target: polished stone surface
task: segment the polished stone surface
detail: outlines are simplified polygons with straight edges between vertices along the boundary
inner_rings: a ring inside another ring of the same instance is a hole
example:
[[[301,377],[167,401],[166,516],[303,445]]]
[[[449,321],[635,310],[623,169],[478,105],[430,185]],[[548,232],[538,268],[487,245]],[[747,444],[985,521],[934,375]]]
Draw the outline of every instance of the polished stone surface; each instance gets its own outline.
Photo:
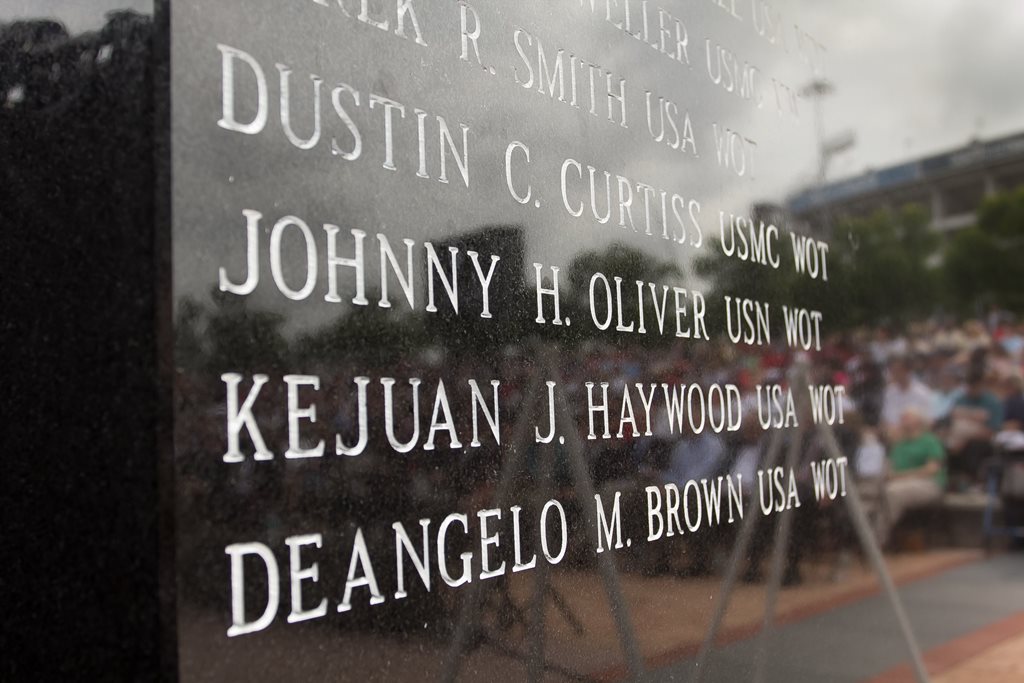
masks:
[[[923,255],[940,240],[919,236],[924,208],[862,221],[794,214],[790,198],[823,185],[854,140],[826,123],[834,115],[866,138],[864,159],[891,161],[907,130],[886,130],[885,118],[931,106],[915,85],[886,94],[873,81],[895,82],[885,56],[924,19],[894,11],[891,27],[846,5],[825,9],[817,2],[534,1],[518,3],[337,0],[198,0],[150,3],[111,0],[97,5],[0,3],[0,148],[5,159],[5,266],[17,339],[10,377],[29,418],[13,421],[32,450],[16,459],[12,546],[32,542],[39,555],[14,564],[16,581],[48,590],[11,592],[10,642],[27,660],[0,665],[15,679],[53,669],[53,678],[224,680],[564,679],[685,678],[733,576],[739,580],[722,628],[733,641],[712,654],[706,680],[744,680],[755,675],[756,630],[772,590],[772,551],[788,532],[773,578],[784,580],[778,613],[808,615],[779,629],[770,645],[768,680],[856,680],[902,660],[906,651],[879,597],[820,612],[870,583],[868,566],[839,572],[859,549],[844,499],[849,470],[833,469],[833,495],[815,493],[815,474],[829,456],[810,403],[826,387],[842,408],[833,430],[849,463],[883,411],[884,365],[897,351],[892,331],[939,311]],[[1010,604],[975,587],[993,584],[991,564],[955,569],[904,590],[916,633],[929,646],[998,618]],[[920,375],[941,375],[930,347],[913,351]],[[966,54],[958,88],[991,68]],[[937,340],[936,327],[907,327],[914,344]],[[972,341],[942,359],[964,370]],[[827,109],[834,90],[857,116]],[[68,654],[47,656],[47,638]],[[897,557],[892,573],[914,572]]]

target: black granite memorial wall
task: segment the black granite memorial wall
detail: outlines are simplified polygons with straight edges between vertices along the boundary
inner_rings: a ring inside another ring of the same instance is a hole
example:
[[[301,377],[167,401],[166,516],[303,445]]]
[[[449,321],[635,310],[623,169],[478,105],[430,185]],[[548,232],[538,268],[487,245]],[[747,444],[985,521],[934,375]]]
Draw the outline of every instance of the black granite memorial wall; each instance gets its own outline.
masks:
[[[1011,130],[1024,108],[989,94],[984,74],[1007,72],[1007,58],[982,52],[931,65],[949,84],[923,78],[931,37],[994,13],[778,1],[565,0],[500,3],[477,0],[113,0],[97,4],[0,2],[0,119],[6,379],[2,678],[13,680],[865,680],[907,660],[925,678],[921,652],[935,645],[894,586],[978,560],[969,547],[1014,532],[1012,477],[1024,329],[1016,321],[1020,156],[1009,137],[928,176],[886,170],[852,178],[857,164],[910,163],[892,150],[918,131],[933,151],[972,125],[948,112],[945,127],[928,118],[971,82],[973,108]],[[956,193],[958,212],[976,181],[988,199],[952,233],[943,191]],[[870,612],[879,633],[866,635],[849,604]],[[959,634],[979,619],[950,617]],[[998,278],[978,264],[999,260]]]

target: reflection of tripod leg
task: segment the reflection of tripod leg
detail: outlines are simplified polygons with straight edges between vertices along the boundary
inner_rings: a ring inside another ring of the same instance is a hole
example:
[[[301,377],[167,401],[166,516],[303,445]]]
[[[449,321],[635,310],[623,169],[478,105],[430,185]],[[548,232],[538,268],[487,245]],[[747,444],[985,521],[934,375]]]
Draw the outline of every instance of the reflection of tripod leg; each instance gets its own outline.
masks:
[[[901,602],[879,546],[868,521],[855,482],[851,479],[847,479],[848,492],[844,499],[852,522],[862,547],[868,556],[878,575],[884,591],[893,609],[909,652],[917,680],[921,683],[927,683],[930,679],[908,617]],[[842,454],[833,432],[829,426],[822,424],[817,426],[823,439],[828,457],[834,460],[841,458]]]
[[[527,627],[531,631],[531,640],[527,650],[528,659],[527,666],[527,680],[533,682],[541,680],[544,671],[546,627],[545,612],[545,600],[547,592],[549,568],[547,562],[539,558],[534,577],[535,584],[531,607],[531,617]],[[540,487],[539,496],[540,505],[550,498],[552,488],[551,484],[552,474],[551,462],[553,454],[549,446],[541,451],[538,473]],[[537,507],[535,502],[533,508]]]
[[[851,478],[846,481],[848,491],[844,499],[854,529],[858,536],[862,547],[873,565],[893,610],[909,652],[917,680],[921,683],[928,683],[930,679],[908,617],[905,611],[866,513],[855,481]],[[833,429],[827,424],[819,423],[817,427],[828,458],[837,461],[843,457]],[[806,364],[799,364],[795,372],[798,380],[793,384],[804,385],[809,384]]]
[[[848,492],[844,498],[853,525],[862,547],[873,565],[895,614],[910,656],[918,683],[929,683],[929,678],[914,634],[870,525],[854,481],[846,480]],[[753,525],[745,519],[734,548],[720,594],[719,604],[695,664],[694,681],[699,683],[704,679],[709,656],[726,611],[740,562],[752,535]],[[776,531],[776,545],[773,556],[772,577],[766,602],[765,626],[757,654],[756,680],[762,680],[766,660],[767,636],[765,632],[772,624],[779,582],[781,578],[781,561],[784,556],[789,534],[789,523],[783,516]],[[823,440],[827,456],[835,461],[841,458],[842,454],[831,427],[820,423],[817,427]],[[764,467],[772,467],[777,456],[780,432],[775,432]],[[793,386],[807,385],[806,367],[797,366]]]
[[[790,534],[795,510],[787,509],[782,512],[775,531],[774,545],[770,569],[770,575],[766,590],[763,624],[758,640],[755,656],[754,673],[752,680],[756,683],[763,681],[768,658],[768,647],[772,630],[777,599],[783,577],[783,571],[790,542]],[[802,433],[798,428],[791,431],[786,462],[786,471],[791,473],[796,466],[802,439]]]
[[[550,351],[541,349],[539,362],[521,402],[508,453],[495,494],[495,506],[504,506],[513,479],[520,469],[519,462],[529,446],[531,418],[543,380],[541,375],[546,371],[552,379],[558,378]],[[586,525],[594,531],[592,541],[596,544],[598,535],[596,513],[592,503],[595,499],[594,489],[572,411],[560,389],[556,394],[557,423],[570,426],[564,439],[577,493],[581,501]],[[598,563],[629,670],[634,679],[642,673],[643,667],[639,649],[619,582],[617,568],[609,552],[598,555]],[[461,608],[442,674],[442,681],[455,681],[459,670],[461,658],[477,625],[482,586],[481,581],[474,581],[468,589]],[[543,597],[551,594],[556,605],[578,634],[584,629],[565,601],[551,586],[542,591],[536,591],[533,598],[531,623],[543,628]],[[530,644],[529,673],[532,680],[538,680],[544,668],[543,651],[543,633]],[[548,567],[538,558],[538,586],[547,581]]]
[[[754,532],[757,522],[756,512],[752,512],[744,518],[730,557],[718,596],[716,608],[701,648],[695,661],[693,679],[694,683],[701,683],[704,679],[710,654],[725,616],[733,590],[740,570],[740,566],[745,556]],[[773,467],[777,459],[781,444],[782,431],[775,431],[772,435],[763,465],[765,469]]]
[[[548,584],[547,591],[556,607],[577,635],[582,635],[585,631],[584,627],[563,597],[554,587]]]
[[[531,378],[520,405],[520,413],[515,424],[506,461],[502,463],[502,472],[494,494],[495,507],[501,507],[507,498],[513,479],[520,469],[520,462],[527,449],[529,430],[531,425],[530,414],[540,390],[542,379],[538,371]],[[466,650],[473,632],[477,627],[478,615],[483,584],[478,579],[470,584],[461,606],[458,619],[443,669],[442,680],[451,682],[455,680],[460,666],[460,659]]]
[[[515,603],[510,594],[510,589],[506,586],[499,596],[497,607],[499,622],[504,630],[510,630],[516,623],[526,625],[526,617],[521,608]]]
[[[573,419],[573,413],[562,390],[557,393],[558,424],[570,425],[565,438],[576,491],[579,498],[587,527],[592,530],[592,542],[597,546],[599,532],[594,503],[596,499],[593,483],[584,455],[583,445]],[[633,679],[639,677],[644,670],[639,647],[624,599],[614,558],[606,551],[597,556],[599,570],[602,576],[612,613],[614,617],[628,668]],[[556,376],[554,365],[548,359],[545,364],[551,369],[552,376]]]

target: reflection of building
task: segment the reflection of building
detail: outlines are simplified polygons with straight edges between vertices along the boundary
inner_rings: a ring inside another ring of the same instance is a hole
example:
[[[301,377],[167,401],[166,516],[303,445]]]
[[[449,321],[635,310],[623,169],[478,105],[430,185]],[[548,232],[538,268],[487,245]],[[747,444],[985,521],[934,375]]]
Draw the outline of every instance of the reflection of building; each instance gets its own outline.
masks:
[[[483,320],[478,313],[483,310],[482,295],[477,273],[469,267],[462,267],[458,273],[458,291],[464,293],[463,310],[457,315],[450,308],[440,307],[437,316],[432,318],[449,345],[502,344],[521,337],[526,310],[530,307],[524,305],[526,289],[525,270],[525,236],[522,226],[486,226],[450,240],[438,242],[436,246],[438,254],[444,254],[453,246],[462,252],[475,251],[480,255],[480,266],[485,276],[491,266],[488,260],[490,254],[500,255],[502,261],[495,271],[489,285],[489,309],[494,317]]]
[[[986,196],[1024,184],[1024,132],[987,142],[974,142],[964,147],[944,153],[907,162],[800,192],[789,199],[788,207],[798,218],[816,226],[827,225],[834,217],[867,215],[879,209],[919,203],[930,210],[933,229],[943,233],[967,227],[974,222],[976,210]]]

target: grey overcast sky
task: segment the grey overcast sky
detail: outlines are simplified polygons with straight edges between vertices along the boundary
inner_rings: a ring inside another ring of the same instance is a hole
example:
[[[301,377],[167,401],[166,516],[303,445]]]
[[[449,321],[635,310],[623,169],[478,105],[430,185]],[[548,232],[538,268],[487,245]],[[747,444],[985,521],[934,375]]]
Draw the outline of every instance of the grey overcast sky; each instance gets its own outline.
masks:
[[[845,176],[961,145],[973,137],[987,139],[1024,129],[1024,2],[1011,0],[846,0],[839,2],[801,3],[802,22],[828,46],[828,75],[839,87],[824,107],[826,127],[832,133],[848,129],[856,131],[857,145],[835,162],[831,176]],[[842,23],[832,20],[841,4]]]

